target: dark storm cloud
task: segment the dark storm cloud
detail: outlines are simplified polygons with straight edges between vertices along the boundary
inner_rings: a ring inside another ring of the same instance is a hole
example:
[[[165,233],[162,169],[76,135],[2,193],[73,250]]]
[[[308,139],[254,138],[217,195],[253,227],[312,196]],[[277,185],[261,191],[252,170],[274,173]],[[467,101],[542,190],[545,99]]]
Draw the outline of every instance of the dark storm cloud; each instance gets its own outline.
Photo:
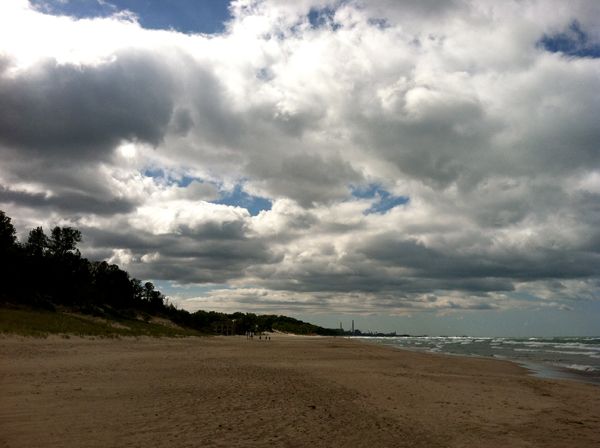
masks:
[[[238,148],[243,146],[244,136],[248,130],[248,126],[245,122],[245,117],[234,112],[224,93],[224,87],[214,75],[205,70],[195,67],[186,81],[186,97],[191,99],[189,119],[195,123],[195,131],[194,136],[198,138],[197,142],[206,142],[221,148]]]
[[[95,251],[111,251],[115,249],[127,250],[132,260],[127,267],[132,274],[140,277],[175,281],[181,283],[222,283],[243,276],[245,270],[249,265],[274,263],[280,260],[270,249],[266,241],[247,237],[244,232],[242,226],[234,222],[227,224],[210,223],[197,227],[192,231],[155,235],[143,231],[133,232],[125,232],[114,230],[103,230],[96,228],[84,228],[85,243]]]
[[[263,242],[250,240],[244,240],[232,242],[200,242],[193,240],[180,238],[176,244],[169,245],[169,241],[161,241],[162,245],[158,248],[161,255],[159,259],[143,263],[132,264],[129,268],[132,272],[141,277],[175,281],[182,284],[189,283],[223,283],[243,277],[248,266],[255,264],[263,264],[274,263],[280,260],[270,253],[267,246]]]
[[[188,245],[192,241],[201,242],[205,244],[233,244],[237,241],[243,241],[247,239],[244,223],[240,221],[227,221],[223,222],[207,222],[196,226],[192,229],[184,223],[175,233],[157,235],[144,231],[132,232],[120,231],[113,229],[105,229],[94,227],[84,228],[92,246],[104,247],[127,248],[137,252],[148,251],[156,251],[164,245],[169,245],[169,255],[190,256],[197,251],[198,244]]]
[[[85,65],[59,64],[54,60],[48,59],[14,76],[0,76],[0,142],[7,146],[33,153],[35,157],[68,158],[73,162],[83,159],[103,159],[122,140],[139,140],[156,146],[162,140],[173,111],[172,82],[169,74],[157,56],[147,52],[121,51],[110,61],[93,66]]]
[[[115,198],[109,198],[105,199],[93,196],[89,194],[76,192],[66,192],[56,196],[51,196],[41,193],[29,193],[24,191],[12,190],[0,185],[0,203],[16,204],[22,207],[44,208],[58,211],[62,213],[91,213],[99,215],[111,215],[121,213],[127,213],[133,211],[135,204],[127,200]]]
[[[399,302],[414,294],[425,294],[435,290],[454,291],[460,291],[471,294],[479,295],[494,291],[514,291],[514,278],[498,278],[483,276],[479,277],[479,272],[461,272],[461,276],[454,277],[448,274],[438,275],[438,272],[403,273],[393,270],[394,264],[379,262],[368,258],[364,258],[353,263],[343,260],[339,262],[350,271],[341,273],[325,269],[322,265],[306,263],[299,270],[290,272],[288,277],[285,273],[279,272],[276,278],[264,276],[260,284],[270,289],[316,293],[323,292],[345,294],[358,293],[372,293],[393,294],[395,306],[399,306]]]
[[[366,117],[355,113],[349,118],[355,125],[353,134],[358,144],[366,147],[398,168],[404,175],[417,178],[437,188],[443,188],[465,176],[480,179],[479,169],[487,169],[485,159],[496,157],[488,150],[491,138],[500,125],[487,116],[481,104],[473,98],[464,98],[443,92],[429,91],[425,89],[403,92],[406,97],[421,95],[425,97],[421,105],[409,107],[405,104],[392,115],[386,110],[373,117]],[[399,98],[400,103],[408,100]]]
[[[413,276],[443,279],[473,279],[500,278],[527,281],[554,278],[583,278],[600,274],[600,254],[586,251],[572,251],[566,254],[564,250],[541,247],[534,247],[518,250],[503,249],[495,253],[492,249],[485,251],[466,251],[444,249],[445,251],[429,248],[415,240],[398,240],[395,236],[390,235],[366,241],[360,250],[370,259],[382,262],[387,266],[396,266],[410,269]]]
[[[297,201],[301,206],[309,208],[319,203],[324,203],[348,197],[348,185],[362,181],[362,175],[347,162],[337,157],[326,158],[315,154],[297,154],[269,160],[264,163],[260,159],[251,161],[248,166],[247,170],[259,179],[258,184],[272,195],[291,198]]]

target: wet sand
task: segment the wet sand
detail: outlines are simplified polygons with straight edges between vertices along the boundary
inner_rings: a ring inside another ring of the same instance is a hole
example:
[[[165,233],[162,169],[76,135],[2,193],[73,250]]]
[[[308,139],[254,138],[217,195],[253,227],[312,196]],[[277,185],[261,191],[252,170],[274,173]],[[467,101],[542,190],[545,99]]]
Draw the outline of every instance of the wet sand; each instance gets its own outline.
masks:
[[[600,447],[600,386],[567,381],[545,380],[528,376],[525,370],[509,362],[416,353],[342,339],[274,336],[271,341],[248,340],[244,337],[165,339],[66,339],[54,336],[47,339],[0,337],[0,447],[441,447]]]

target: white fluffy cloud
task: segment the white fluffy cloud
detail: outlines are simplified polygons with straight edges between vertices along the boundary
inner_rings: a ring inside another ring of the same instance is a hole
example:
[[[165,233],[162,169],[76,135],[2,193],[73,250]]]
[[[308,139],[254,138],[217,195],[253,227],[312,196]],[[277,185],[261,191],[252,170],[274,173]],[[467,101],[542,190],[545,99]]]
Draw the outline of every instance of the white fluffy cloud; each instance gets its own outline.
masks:
[[[133,275],[180,284],[221,285],[197,302],[221,309],[283,309],[307,311],[405,313],[417,310],[494,309],[547,305],[568,308],[582,298],[599,300],[600,258],[600,126],[599,6],[596,1],[454,2],[328,0],[284,1],[237,0],[231,4],[232,18],[223,33],[210,36],[144,29],[128,15],[80,20],[43,14],[24,1],[3,2],[0,15],[0,205],[23,230],[34,225],[73,224],[83,229],[85,254],[123,264]],[[575,33],[582,36],[571,54],[552,40]],[[271,201],[272,209],[253,214],[246,203],[260,197]]]

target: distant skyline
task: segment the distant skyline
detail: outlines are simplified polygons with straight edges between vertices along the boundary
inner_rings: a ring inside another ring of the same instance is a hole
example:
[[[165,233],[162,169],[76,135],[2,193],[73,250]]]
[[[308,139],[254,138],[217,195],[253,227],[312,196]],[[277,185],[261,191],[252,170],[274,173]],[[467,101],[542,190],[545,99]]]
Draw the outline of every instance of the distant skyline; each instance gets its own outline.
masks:
[[[71,225],[83,231],[82,255],[118,264],[136,277],[154,282],[177,306],[189,309],[285,314],[325,326],[350,328],[351,319],[362,330],[438,335],[511,336],[600,335],[600,1],[517,1],[273,0],[201,1],[13,0],[0,3],[0,206],[12,218],[21,239],[35,226]]]

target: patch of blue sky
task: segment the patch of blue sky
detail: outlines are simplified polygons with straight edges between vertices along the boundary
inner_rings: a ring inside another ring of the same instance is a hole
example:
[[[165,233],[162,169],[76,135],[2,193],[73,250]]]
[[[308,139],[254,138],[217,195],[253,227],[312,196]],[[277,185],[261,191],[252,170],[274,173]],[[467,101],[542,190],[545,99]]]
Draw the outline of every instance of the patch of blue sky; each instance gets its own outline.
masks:
[[[557,33],[550,35],[545,35],[539,40],[538,45],[547,51],[555,53],[561,53],[570,56],[592,58],[600,58],[600,43],[591,41],[589,35],[582,28],[579,22],[574,20],[564,32]]]
[[[312,27],[315,28],[329,27],[335,30],[339,29],[342,26],[334,21],[334,17],[336,9],[331,7],[326,7],[324,8],[318,8],[320,9],[313,8],[309,11],[308,20]]]
[[[391,25],[387,19],[383,18],[370,18],[369,17],[368,22],[370,25],[379,29],[386,29],[391,27]]]
[[[361,199],[370,199],[374,198],[378,191],[386,191],[378,184],[369,184],[365,186],[351,186],[351,193],[353,197]]]
[[[181,285],[171,281],[155,280],[149,280],[154,284],[155,288],[167,296],[182,298],[181,299],[198,297],[202,296],[214,290],[231,289],[227,284],[211,284],[201,285],[195,284]]]
[[[260,81],[268,82],[274,79],[274,75],[273,71],[269,68],[265,67],[260,69],[256,72],[256,75],[257,79],[262,80]]]
[[[151,177],[155,179],[168,179],[164,170],[159,168],[149,168],[145,170],[141,173],[146,177]]]
[[[80,18],[107,17],[119,12],[127,10],[135,14],[143,27],[151,29],[171,29],[185,33],[198,33],[211,34],[223,32],[225,28],[224,24],[230,19],[229,6],[229,0],[171,0],[167,1],[159,0],[72,0],[68,1],[60,0],[32,0],[32,4],[39,10],[56,15],[63,15]]]
[[[197,177],[194,177],[185,175],[175,180],[175,183],[180,187],[186,187],[190,185],[191,183],[195,181],[200,183],[204,183],[205,182],[201,179]]]
[[[159,183],[170,185],[176,185],[180,187],[186,187],[195,181],[199,183],[205,183],[205,181],[198,177],[186,175],[179,175],[171,174],[167,172],[161,168],[154,168],[148,168],[141,173],[145,176],[153,178]]]
[[[351,187],[351,193],[353,197],[360,199],[373,199],[374,201],[370,207],[364,211],[364,214],[383,214],[394,207],[405,204],[409,202],[409,197],[405,196],[395,196],[378,184],[370,184],[363,187]]]
[[[234,189],[228,192],[221,192],[222,196],[219,200],[213,202],[213,203],[240,207],[247,209],[251,216],[256,216],[262,211],[266,211],[270,210],[272,206],[272,202],[265,198],[257,196],[253,196],[244,191],[242,184],[237,184]]]
[[[221,188],[216,184],[212,183],[219,190],[220,198],[212,203],[240,207],[247,209],[251,216],[256,216],[262,211],[269,211],[272,207],[272,202],[265,198],[251,195],[244,191],[242,184],[236,184],[232,190],[228,191]],[[206,183],[203,179],[196,177],[186,175],[180,176],[172,176],[160,168],[147,168],[142,174],[147,177],[151,177],[161,183],[168,185],[176,185],[180,187],[187,187],[193,182]]]

